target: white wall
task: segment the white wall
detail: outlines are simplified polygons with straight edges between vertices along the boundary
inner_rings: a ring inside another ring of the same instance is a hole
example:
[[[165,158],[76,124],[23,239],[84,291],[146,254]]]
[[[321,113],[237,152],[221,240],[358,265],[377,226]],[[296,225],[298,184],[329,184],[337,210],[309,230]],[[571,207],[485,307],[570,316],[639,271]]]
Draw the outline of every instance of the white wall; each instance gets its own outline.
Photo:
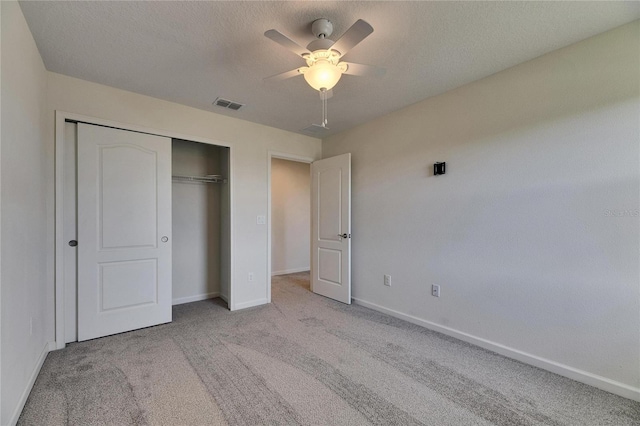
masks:
[[[311,199],[310,188],[310,165],[306,163],[273,158],[271,166],[271,188],[272,194],[271,217],[272,236],[271,243],[272,275],[277,275],[310,270],[310,203]]]
[[[54,135],[53,112],[57,110],[76,113],[109,120],[210,139],[230,144],[232,148],[231,158],[233,173],[230,183],[234,189],[233,200],[234,229],[230,231],[233,237],[234,271],[234,304],[237,309],[263,303],[267,301],[267,226],[256,224],[256,215],[267,215],[267,152],[271,150],[304,157],[319,158],[321,150],[320,140],[169,102],[53,73],[48,73],[48,93],[47,112],[51,118],[48,122],[48,141],[53,147]],[[254,280],[250,283],[247,278],[249,272],[253,272]],[[53,200],[53,185],[48,194]],[[53,181],[53,170],[51,166],[49,176]],[[52,156],[49,165],[53,164]]]
[[[640,361],[639,210],[640,22],[635,22],[413,105],[323,141],[323,158],[351,151],[353,160],[353,297],[406,318],[634,398],[640,398]],[[436,161],[447,161],[447,175],[434,177],[431,168]],[[431,284],[441,284],[441,298],[430,297]],[[392,287],[383,286],[383,273],[392,275]]]
[[[53,333],[53,301],[47,298],[47,251],[52,248],[47,244],[46,187],[48,177],[45,172],[45,127],[46,73],[43,63],[17,2],[1,2],[1,46],[1,144],[1,212],[0,229],[2,237],[0,248],[2,268],[0,276],[2,297],[1,318],[1,361],[0,370],[2,395],[0,409],[0,425],[15,423],[46,353]]]
[[[173,238],[172,249],[173,266],[172,270],[173,304],[185,303],[219,296],[221,287],[221,242],[222,187],[229,184],[215,184],[174,180],[172,184],[172,234]],[[172,171],[173,175],[194,176],[203,176],[209,174],[221,174],[221,161],[228,159],[228,148],[173,139],[172,145]]]

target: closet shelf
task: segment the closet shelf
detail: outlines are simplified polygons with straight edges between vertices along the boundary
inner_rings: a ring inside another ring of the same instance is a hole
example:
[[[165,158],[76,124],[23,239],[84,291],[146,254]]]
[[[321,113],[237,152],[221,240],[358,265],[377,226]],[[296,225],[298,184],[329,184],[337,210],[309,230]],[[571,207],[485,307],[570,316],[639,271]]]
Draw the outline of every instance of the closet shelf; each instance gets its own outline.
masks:
[[[213,183],[227,183],[227,179],[225,179],[220,175],[191,176],[177,175],[172,175],[172,179],[176,181],[190,182]]]

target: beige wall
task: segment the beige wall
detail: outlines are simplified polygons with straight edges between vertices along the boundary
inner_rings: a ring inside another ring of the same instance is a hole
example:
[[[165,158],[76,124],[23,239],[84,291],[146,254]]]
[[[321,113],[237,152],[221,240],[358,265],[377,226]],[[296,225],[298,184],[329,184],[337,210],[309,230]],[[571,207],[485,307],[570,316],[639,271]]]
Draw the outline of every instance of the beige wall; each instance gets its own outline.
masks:
[[[271,222],[272,233],[271,242],[272,275],[284,274],[310,270],[310,203],[311,199],[310,190],[310,165],[306,163],[273,158],[271,166],[271,189],[272,193]]]
[[[0,424],[5,425],[15,422],[26,399],[30,386],[48,349],[48,342],[53,340],[53,302],[47,298],[48,288],[52,283],[47,274],[47,257],[53,248],[47,244],[47,213],[45,204],[47,185],[45,146],[45,128],[46,70],[17,2],[3,2],[1,4],[1,104],[0,166],[1,174],[1,211],[0,230],[2,237],[0,249],[2,269],[0,276],[2,298],[1,303],[0,383],[1,389]]]
[[[364,303],[502,352],[640,399],[640,364],[639,207],[640,25],[637,21],[380,118],[323,141],[323,158],[351,151],[353,168],[353,296]],[[447,175],[434,177],[431,168],[436,161],[447,161]],[[430,296],[431,284],[441,285],[441,298]],[[391,274],[393,287],[383,286],[383,274]]]

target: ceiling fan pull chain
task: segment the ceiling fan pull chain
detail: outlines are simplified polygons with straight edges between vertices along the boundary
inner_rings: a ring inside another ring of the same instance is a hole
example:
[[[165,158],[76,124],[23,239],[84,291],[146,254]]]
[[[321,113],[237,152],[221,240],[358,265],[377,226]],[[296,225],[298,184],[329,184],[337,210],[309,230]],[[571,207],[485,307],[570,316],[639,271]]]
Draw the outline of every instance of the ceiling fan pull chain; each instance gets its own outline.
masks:
[[[324,113],[325,121],[325,125],[329,124],[328,123],[328,106],[327,91],[325,88],[325,92],[324,97],[325,98],[324,103],[324,108],[325,112]]]
[[[324,128],[328,124],[327,113],[327,92],[326,88],[322,88],[321,90],[322,96],[322,125]]]
[[[326,96],[326,92],[325,94],[325,115],[325,125],[329,124],[328,123],[328,105]]]
[[[324,89],[323,92],[322,107],[323,121],[323,126],[326,126],[327,122],[326,115],[326,89]]]

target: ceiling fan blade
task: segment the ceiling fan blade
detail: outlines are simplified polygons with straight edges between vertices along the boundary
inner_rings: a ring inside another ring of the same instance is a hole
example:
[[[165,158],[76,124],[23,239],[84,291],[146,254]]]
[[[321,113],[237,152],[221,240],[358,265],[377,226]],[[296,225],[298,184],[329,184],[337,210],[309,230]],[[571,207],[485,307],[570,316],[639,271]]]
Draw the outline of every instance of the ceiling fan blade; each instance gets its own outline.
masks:
[[[379,77],[383,76],[386,72],[386,69],[374,66],[355,63],[345,62],[340,62],[347,65],[347,70],[343,74],[359,76],[370,76]]]
[[[265,32],[264,35],[275,42],[299,56],[310,53],[307,49],[299,45],[288,37],[278,31],[274,29],[272,29]]]
[[[302,75],[303,70],[308,67],[301,67],[296,69],[281,73],[268,77],[264,78],[263,81],[268,82],[275,81],[279,81],[300,75]]]
[[[339,38],[331,48],[331,49],[339,52],[342,57],[352,48],[363,40],[373,32],[373,27],[364,20],[359,19]]]

